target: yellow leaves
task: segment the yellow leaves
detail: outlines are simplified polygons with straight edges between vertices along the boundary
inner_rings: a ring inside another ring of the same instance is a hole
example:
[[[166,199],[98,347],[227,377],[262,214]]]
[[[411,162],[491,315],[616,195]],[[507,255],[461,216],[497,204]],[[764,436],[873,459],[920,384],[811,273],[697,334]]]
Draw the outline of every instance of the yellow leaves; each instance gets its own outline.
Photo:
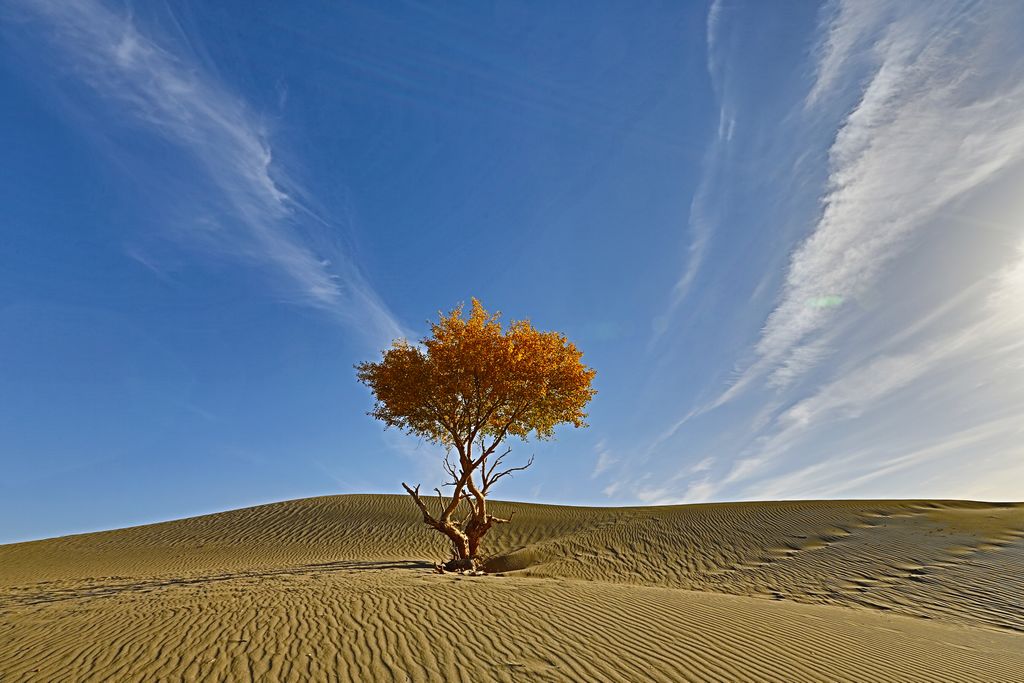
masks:
[[[489,314],[475,297],[467,318],[461,305],[431,325],[431,336],[421,340],[422,349],[402,340],[394,342],[378,363],[365,362],[357,366],[359,381],[370,387],[377,401],[371,414],[385,423],[440,443],[461,448],[486,437],[499,441],[510,434],[525,438],[532,432],[540,439],[550,438],[556,426],[565,423],[585,427],[585,406],[596,392],[590,386],[596,372],[582,363],[582,353],[559,332],[539,332],[527,321],[516,321],[503,331],[499,313]]]

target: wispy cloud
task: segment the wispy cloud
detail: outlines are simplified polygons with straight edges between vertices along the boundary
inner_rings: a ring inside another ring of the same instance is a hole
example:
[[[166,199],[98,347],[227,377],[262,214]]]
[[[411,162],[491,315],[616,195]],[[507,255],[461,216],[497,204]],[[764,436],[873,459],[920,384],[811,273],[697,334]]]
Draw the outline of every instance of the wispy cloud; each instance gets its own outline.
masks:
[[[195,55],[172,49],[166,37],[138,26],[130,13],[115,11],[95,0],[34,0],[19,3],[23,14],[31,20],[20,28],[38,29],[39,37],[51,43],[42,53],[54,54],[59,63],[115,108],[118,115],[183,150],[192,158],[210,191],[208,199],[217,209],[191,218],[183,236],[195,245],[254,264],[277,274],[276,282],[290,300],[326,311],[375,342],[403,335],[403,329],[354,264],[340,249],[316,250],[304,235],[329,232],[335,228],[328,219],[315,214],[301,198],[306,193],[276,165],[267,131],[243,99],[205,70]]]
[[[752,478],[781,456],[795,452],[802,441],[840,421],[856,420],[868,411],[877,410],[889,399],[923,381],[930,380],[934,387],[934,376],[941,370],[948,372],[959,367],[969,369],[949,380],[946,392],[956,400],[969,400],[963,374],[982,382],[990,374],[1002,375],[1008,371],[1024,369],[1024,308],[1019,304],[1024,296],[1024,245],[1023,241],[1018,248],[1019,256],[1002,269],[980,283],[987,292],[981,306],[971,315],[958,308],[943,308],[946,317],[974,318],[973,322],[958,325],[950,332],[929,334],[917,348],[900,354],[883,354],[845,372],[839,377],[821,386],[811,395],[800,400],[779,415],[774,422],[774,431],[757,441],[756,454],[737,461],[723,480],[725,484],[736,484]],[[821,468],[815,465],[778,480],[769,492],[779,490],[779,481],[791,483],[801,481],[806,474],[817,472]],[[1022,397],[1010,395],[1001,400],[1003,407],[1015,415]],[[930,314],[910,328],[922,329],[938,320]],[[998,358],[1018,360],[1018,368],[999,367]],[[936,441],[948,441],[941,426],[936,425],[934,432]],[[1008,428],[1019,423],[995,420],[989,424]],[[767,491],[761,481],[756,486],[760,496]],[[908,467],[918,459],[898,459]],[[964,299],[960,304],[973,304],[974,299]],[[1003,429],[1004,437],[1012,434]],[[973,365],[982,364],[980,371]]]
[[[797,139],[805,148],[793,158],[826,161],[815,197],[820,208],[802,239],[791,248],[781,279],[777,297],[728,386],[653,434],[651,445],[636,456],[652,468],[617,490],[645,501],[688,500],[718,496],[746,498],[840,495],[925,474],[937,459],[950,466],[971,447],[985,446],[991,467],[1005,467],[1019,434],[1012,420],[1024,407],[1019,381],[1024,365],[1024,254],[1005,248],[1024,235],[1017,208],[1005,226],[981,218],[957,230],[965,207],[996,213],[998,206],[979,200],[1024,176],[1024,56],[1014,29],[1024,17],[1017,3],[864,3],[840,1],[826,8],[805,94],[791,109],[808,131],[832,131],[827,143],[810,134]],[[729,445],[706,471],[693,472],[688,455]],[[1012,487],[988,486],[1001,477],[996,469],[970,478],[975,491],[1009,491]],[[956,478],[950,475],[928,491],[956,493]],[[978,232],[977,252],[964,252],[966,228]],[[651,454],[667,450],[683,459],[652,461]],[[949,262],[926,263],[922,253],[939,254]],[[725,72],[726,64],[709,56],[712,72]],[[732,151],[741,164],[751,153],[739,147]],[[903,266],[917,267],[917,279],[905,278]],[[717,2],[709,26],[722,23]],[[693,446],[679,445],[684,427]]]
[[[821,216],[808,238],[792,253],[780,302],[768,317],[756,346],[757,359],[713,405],[718,406],[749,388],[755,379],[766,375],[771,386],[787,386],[815,366],[829,351],[823,337],[844,309],[868,293],[916,233],[927,231],[939,213],[1020,160],[1024,147],[1024,85],[1011,75],[1021,66],[1009,67],[990,47],[1000,29],[998,8],[987,6],[927,5],[843,2],[831,16],[814,85],[806,101],[812,112],[859,72],[861,59],[869,63],[869,73],[857,102],[840,127],[829,152],[830,170]],[[960,16],[969,9],[974,16]]]
[[[591,478],[595,478],[608,471],[611,466],[618,462],[617,458],[613,456],[607,448],[606,442],[603,439],[596,444],[595,449],[597,452],[597,458],[593,470],[591,474]]]
[[[792,498],[832,498],[845,496],[907,471],[920,468],[929,473],[917,477],[909,485],[904,479],[882,495],[922,497],[945,497],[954,486],[961,487],[963,498],[986,498],[992,500],[1016,500],[1021,495],[1014,475],[1021,470],[1023,450],[1019,445],[1024,434],[1024,425],[1016,413],[948,433],[940,440],[931,440],[926,444],[902,448],[898,444],[890,445],[880,444],[874,448],[843,453],[781,475],[759,481],[756,496],[765,499]],[[965,452],[976,452],[973,469],[968,473],[952,459],[961,458]],[[864,462],[872,462],[872,467],[864,468]],[[1000,476],[992,477],[992,471],[1000,472]]]
[[[688,225],[689,241],[685,255],[685,264],[682,272],[671,290],[667,309],[654,321],[652,343],[657,342],[668,330],[671,318],[687,298],[706,258],[716,219],[713,205],[716,176],[724,162],[725,150],[732,138],[736,123],[732,104],[727,98],[724,88],[724,61],[718,36],[721,26],[723,7],[721,0],[715,0],[709,8],[706,23],[707,62],[709,79],[719,107],[719,124],[716,136],[707,151],[703,163],[702,178],[691,202]]]

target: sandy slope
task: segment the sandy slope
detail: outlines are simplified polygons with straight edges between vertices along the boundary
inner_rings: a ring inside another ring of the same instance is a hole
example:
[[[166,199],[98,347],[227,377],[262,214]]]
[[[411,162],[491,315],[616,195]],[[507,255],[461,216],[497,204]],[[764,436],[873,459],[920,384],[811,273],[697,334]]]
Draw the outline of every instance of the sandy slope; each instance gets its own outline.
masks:
[[[1024,681],[1024,506],[935,501],[799,502],[603,509],[501,504],[499,512],[517,511],[516,519],[489,538],[500,576],[462,577],[431,574],[428,562],[444,557],[444,544],[419,523],[409,500],[396,496],[340,496],[293,501],[143,527],[0,547],[0,683],[16,680],[724,680],[939,680]]]

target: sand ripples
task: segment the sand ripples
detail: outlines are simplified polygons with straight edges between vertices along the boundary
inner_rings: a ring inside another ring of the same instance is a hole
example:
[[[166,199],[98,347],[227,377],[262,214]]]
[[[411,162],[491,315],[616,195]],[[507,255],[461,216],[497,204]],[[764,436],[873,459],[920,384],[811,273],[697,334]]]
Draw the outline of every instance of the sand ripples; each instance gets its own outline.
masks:
[[[1024,680],[1024,583],[1024,507],[942,502],[812,502],[603,509],[518,505],[515,523],[500,528],[492,542],[505,576],[467,577],[431,574],[428,561],[442,556],[445,547],[419,525],[407,499],[387,496],[342,496],[295,501],[144,527],[0,547],[0,680],[478,681],[649,680],[659,681]]]

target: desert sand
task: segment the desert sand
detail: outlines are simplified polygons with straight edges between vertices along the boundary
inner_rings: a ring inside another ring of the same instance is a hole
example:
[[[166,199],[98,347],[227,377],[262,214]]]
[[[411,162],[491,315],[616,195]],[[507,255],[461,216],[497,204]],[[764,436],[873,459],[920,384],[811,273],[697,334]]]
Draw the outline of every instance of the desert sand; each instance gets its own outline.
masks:
[[[496,515],[517,511],[514,521],[488,536],[492,575],[472,576],[433,573],[431,564],[446,557],[444,540],[422,525],[410,499],[401,496],[351,495],[298,500],[134,528],[0,546],[0,682],[117,680],[360,681],[1024,681],[1024,505],[936,501],[839,501],[718,504],[636,508],[590,508],[494,503]]]

